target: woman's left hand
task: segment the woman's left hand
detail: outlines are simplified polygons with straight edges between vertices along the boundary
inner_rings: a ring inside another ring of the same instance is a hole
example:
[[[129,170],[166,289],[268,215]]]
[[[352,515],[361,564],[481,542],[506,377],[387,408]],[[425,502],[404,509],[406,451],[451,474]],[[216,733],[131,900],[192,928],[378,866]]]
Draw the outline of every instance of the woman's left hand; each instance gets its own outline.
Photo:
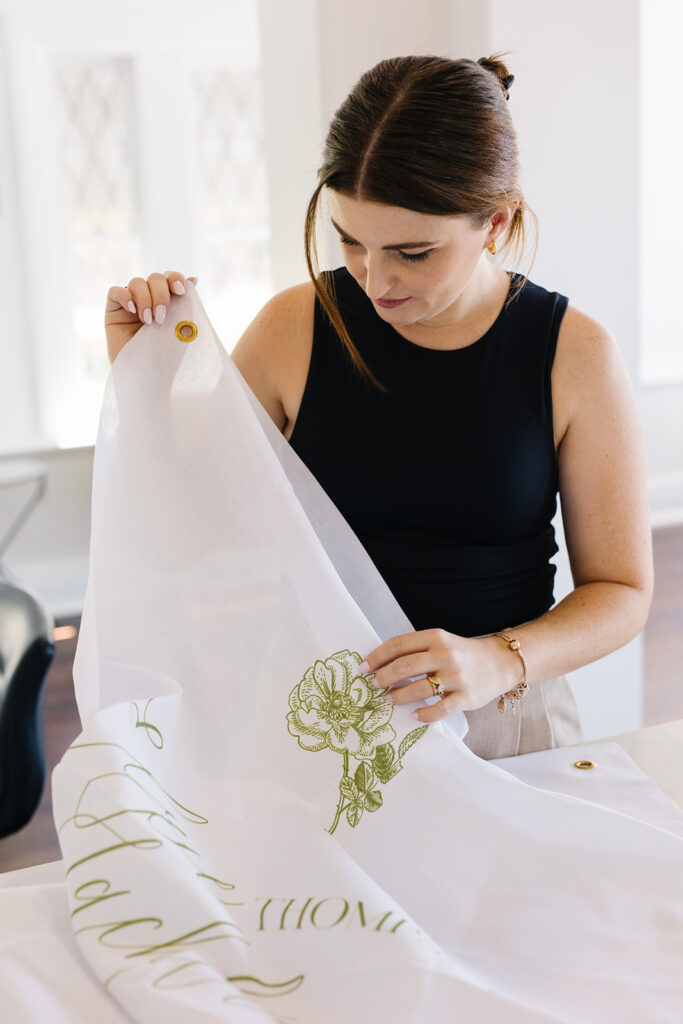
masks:
[[[423,701],[434,695],[434,689],[425,676],[430,672],[438,675],[445,692],[440,701],[413,713],[424,724],[437,721],[457,712],[481,707],[517,685],[521,677],[521,663],[500,638],[489,636],[470,638],[462,637],[438,628],[397,635],[371,651],[360,668],[361,672],[376,672],[374,684],[389,691],[395,704],[407,704]],[[406,680],[417,676],[424,677],[406,684]]]

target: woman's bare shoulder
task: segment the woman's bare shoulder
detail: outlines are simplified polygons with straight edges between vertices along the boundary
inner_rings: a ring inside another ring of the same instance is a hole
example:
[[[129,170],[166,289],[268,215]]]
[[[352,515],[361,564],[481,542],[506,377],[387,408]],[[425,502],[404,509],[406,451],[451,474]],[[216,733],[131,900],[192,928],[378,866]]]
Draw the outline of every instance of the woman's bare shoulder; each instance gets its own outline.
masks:
[[[572,368],[573,372],[581,375],[591,371],[587,362],[601,361],[613,351],[617,351],[616,342],[605,326],[589,315],[569,304],[561,323],[559,332],[556,358],[567,364],[567,369]]]
[[[232,353],[232,358],[252,390],[280,430],[284,431],[288,423],[296,418],[306,381],[312,344],[315,292],[312,282],[305,282],[286,289],[273,296],[260,311],[242,335]]]
[[[560,443],[573,419],[589,410],[592,404],[614,389],[622,390],[628,383],[624,362],[615,339],[603,324],[570,304],[565,311],[560,327],[552,373],[552,382],[556,445]]]

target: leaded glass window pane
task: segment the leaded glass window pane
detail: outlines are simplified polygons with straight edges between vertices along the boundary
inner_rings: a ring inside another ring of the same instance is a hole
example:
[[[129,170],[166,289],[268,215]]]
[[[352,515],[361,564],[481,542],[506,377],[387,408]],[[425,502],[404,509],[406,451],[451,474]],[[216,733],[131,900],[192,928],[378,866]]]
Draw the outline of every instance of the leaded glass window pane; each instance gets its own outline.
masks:
[[[87,60],[70,60],[54,67],[54,76],[61,117],[60,148],[64,202],[70,262],[73,320],[84,357],[85,373],[95,410],[107,370],[106,348],[104,344],[103,313],[108,288],[116,281],[126,283],[140,264],[140,239],[137,228],[136,164],[131,60],[117,58],[94,57]]]
[[[230,228],[240,225],[266,224],[268,216],[266,171],[264,153],[263,101],[260,74],[255,70],[224,70],[198,72],[196,76],[200,204],[204,226],[212,228]]]
[[[68,210],[71,231],[84,234],[131,231],[134,221],[133,176],[131,163],[131,100],[130,61],[113,58],[59,67],[55,72],[63,111],[62,157],[68,198]]]
[[[212,68],[195,72],[197,162],[196,166],[200,245],[201,289],[211,307],[213,321],[229,348],[271,293],[272,288],[269,261],[269,213],[265,153],[263,101],[260,72],[253,68]]]

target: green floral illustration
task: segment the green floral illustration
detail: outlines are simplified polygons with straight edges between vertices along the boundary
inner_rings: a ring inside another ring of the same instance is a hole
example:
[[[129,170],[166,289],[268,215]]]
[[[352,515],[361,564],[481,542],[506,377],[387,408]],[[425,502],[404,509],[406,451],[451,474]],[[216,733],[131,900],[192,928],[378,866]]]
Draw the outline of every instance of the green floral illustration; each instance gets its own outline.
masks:
[[[343,773],[339,786],[339,800],[333,822],[328,831],[333,834],[343,814],[351,828],[358,825],[365,811],[373,813],[384,804],[380,784],[387,784],[403,768],[402,759],[407,751],[427,731],[427,725],[423,725],[406,735],[400,743],[397,751],[395,747],[396,733],[390,722],[395,707],[384,691],[372,683],[373,674],[363,675],[357,672],[362,659],[357,652],[342,650],[308,668],[289,696],[288,729],[303,749],[311,751],[330,749],[343,756]],[[351,758],[358,762],[352,775],[350,767]]]

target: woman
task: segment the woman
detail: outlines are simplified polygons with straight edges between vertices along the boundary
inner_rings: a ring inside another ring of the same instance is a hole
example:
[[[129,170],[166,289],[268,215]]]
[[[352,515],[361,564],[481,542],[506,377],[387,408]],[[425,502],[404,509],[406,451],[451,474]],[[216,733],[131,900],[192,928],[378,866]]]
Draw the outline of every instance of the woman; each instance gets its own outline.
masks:
[[[636,404],[617,346],[603,327],[564,299],[496,266],[487,256],[498,248],[523,247],[528,210],[520,188],[516,138],[506,102],[512,77],[499,58],[454,61],[433,57],[403,57],[382,62],[363,76],[332,120],[305,228],[311,281],[277,294],[248,327],[232,357],[262,404],[350,522],[417,631],[393,638],[367,654],[365,667],[399,704],[442,698],[413,712],[421,722],[434,722],[462,709],[470,722],[466,743],[483,758],[504,756],[580,740],[575,704],[565,674],[631,641],[647,620],[653,581],[643,448]],[[144,322],[163,322],[172,295],[184,291],[184,276],[167,272],[109,289],[106,320],[110,359]],[[346,267],[322,276],[317,272],[313,238],[318,199],[325,188]],[[559,491],[575,588],[552,609],[554,536],[551,524]]]

